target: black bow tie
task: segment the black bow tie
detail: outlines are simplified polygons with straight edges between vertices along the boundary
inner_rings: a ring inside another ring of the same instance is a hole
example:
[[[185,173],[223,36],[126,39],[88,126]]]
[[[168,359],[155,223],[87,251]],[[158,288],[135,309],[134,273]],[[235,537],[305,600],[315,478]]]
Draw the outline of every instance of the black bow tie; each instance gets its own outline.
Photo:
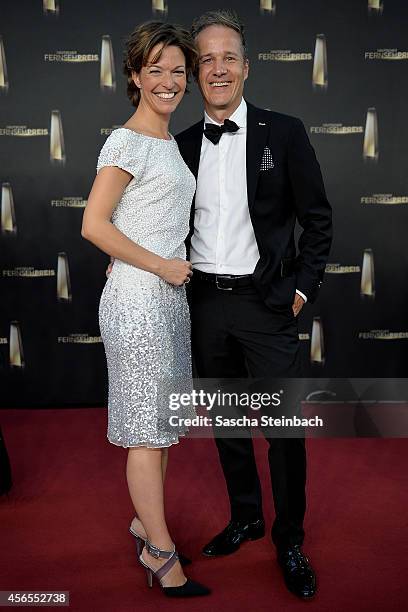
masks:
[[[224,124],[220,126],[212,123],[205,123],[204,135],[214,144],[218,144],[221,137],[224,132],[235,132],[239,130],[239,126],[234,122],[228,119],[225,119]]]

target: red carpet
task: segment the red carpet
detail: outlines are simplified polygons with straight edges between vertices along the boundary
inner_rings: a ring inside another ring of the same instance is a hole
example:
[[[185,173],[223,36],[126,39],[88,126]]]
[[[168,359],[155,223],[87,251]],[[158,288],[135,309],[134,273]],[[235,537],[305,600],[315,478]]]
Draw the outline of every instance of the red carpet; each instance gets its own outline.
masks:
[[[0,498],[0,590],[70,590],[71,611],[125,612],[137,610],[228,611],[292,611],[308,609],[329,612],[354,610],[378,612],[406,609],[408,594],[408,518],[407,469],[408,445],[405,439],[308,440],[308,506],[304,549],[317,571],[319,590],[314,600],[305,603],[289,593],[284,586],[269,537],[272,518],[270,483],[267,476],[266,445],[263,440],[256,440],[257,456],[264,489],[264,505],[268,534],[264,539],[243,545],[238,553],[226,558],[210,559],[200,556],[200,548],[228,521],[228,506],[215,446],[211,440],[185,440],[171,449],[168,477],[168,520],[179,549],[194,559],[187,574],[213,588],[213,594],[208,598],[171,601],[164,597],[156,582],[152,591],[146,587],[144,570],[136,563],[134,543],[127,531],[133,512],[125,479],[126,450],[109,444],[106,438],[106,411],[99,409],[59,409],[55,410],[1,410],[0,420],[12,464],[14,485],[9,495]]]

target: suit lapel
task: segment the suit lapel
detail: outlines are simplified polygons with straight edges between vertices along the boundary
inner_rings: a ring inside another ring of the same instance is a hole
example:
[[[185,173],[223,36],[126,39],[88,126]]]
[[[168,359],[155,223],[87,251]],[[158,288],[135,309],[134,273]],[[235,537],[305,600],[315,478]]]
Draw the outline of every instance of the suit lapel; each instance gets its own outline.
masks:
[[[251,208],[254,203],[259,173],[264,149],[267,143],[269,131],[269,126],[267,122],[261,120],[264,118],[261,110],[253,106],[247,102],[247,129],[246,152],[247,189],[248,201],[248,207]]]
[[[196,124],[188,131],[188,136],[178,141],[179,150],[183,158],[189,169],[197,181],[202,143],[202,137],[204,125],[204,119]],[[187,259],[189,259],[191,237],[194,231],[195,201],[195,195],[194,195],[190,211],[190,217],[189,224],[190,230],[186,240],[187,254]]]
[[[194,125],[189,136],[188,140],[184,141],[181,150],[184,160],[197,180],[198,173],[201,149],[204,124],[204,120],[203,120]]]

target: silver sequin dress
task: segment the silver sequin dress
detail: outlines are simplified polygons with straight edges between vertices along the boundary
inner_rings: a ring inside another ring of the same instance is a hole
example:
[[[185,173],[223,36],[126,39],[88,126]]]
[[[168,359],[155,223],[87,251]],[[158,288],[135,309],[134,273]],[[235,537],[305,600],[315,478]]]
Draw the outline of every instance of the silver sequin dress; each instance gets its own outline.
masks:
[[[196,413],[190,406],[173,412],[169,411],[169,404],[163,401],[164,389],[174,393],[191,384],[190,320],[185,288],[173,286],[155,275],[116,259],[102,293],[99,308],[99,323],[107,360],[109,385],[107,438],[111,443],[124,447],[167,447],[178,442],[178,438],[186,432],[186,426],[178,426],[179,418],[192,418]],[[107,138],[98,158],[97,171],[106,166],[118,166],[133,175],[112,215],[112,223],[125,235],[139,245],[165,258],[186,258],[184,241],[188,233],[191,202],[195,191],[195,179],[181,157],[176,141],[149,137],[126,128],[118,128]],[[178,416],[175,426],[169,427],[169,413]]]

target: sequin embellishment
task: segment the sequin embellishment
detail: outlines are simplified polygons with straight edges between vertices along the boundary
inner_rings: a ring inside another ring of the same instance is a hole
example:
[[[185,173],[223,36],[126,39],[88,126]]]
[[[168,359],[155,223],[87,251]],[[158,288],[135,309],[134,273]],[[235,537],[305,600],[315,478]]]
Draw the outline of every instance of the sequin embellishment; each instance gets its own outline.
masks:
[[[161,381],[167,381],[172,388],[172,381],[179,381],[182,386],[191,381],[191,356],[189,311],[184,287],[173,286],[157,276],[116,259],[112,271],[104,287],[99,304],[99,323],[107,360],[109,385],[107,438],[111,443],[125,447],[166,447],[178,442],[178,437],[185,434],[186,427],[170,428],[162,426],[158,395]],[[195,189],[195,179],[182,159],[175,140],[164,140],[143,135],[125,128],[118,128],[107,138],[98,158],[97,171],[106,166],[116,166],[129,172],[134,177],[127,186],[112,216],[112,223],[131,240],[165,258],[186,258],[184,241],[189,231],[190,208]],[[192,408],[187,407],[177,416],[190,418],[196,415]]]

